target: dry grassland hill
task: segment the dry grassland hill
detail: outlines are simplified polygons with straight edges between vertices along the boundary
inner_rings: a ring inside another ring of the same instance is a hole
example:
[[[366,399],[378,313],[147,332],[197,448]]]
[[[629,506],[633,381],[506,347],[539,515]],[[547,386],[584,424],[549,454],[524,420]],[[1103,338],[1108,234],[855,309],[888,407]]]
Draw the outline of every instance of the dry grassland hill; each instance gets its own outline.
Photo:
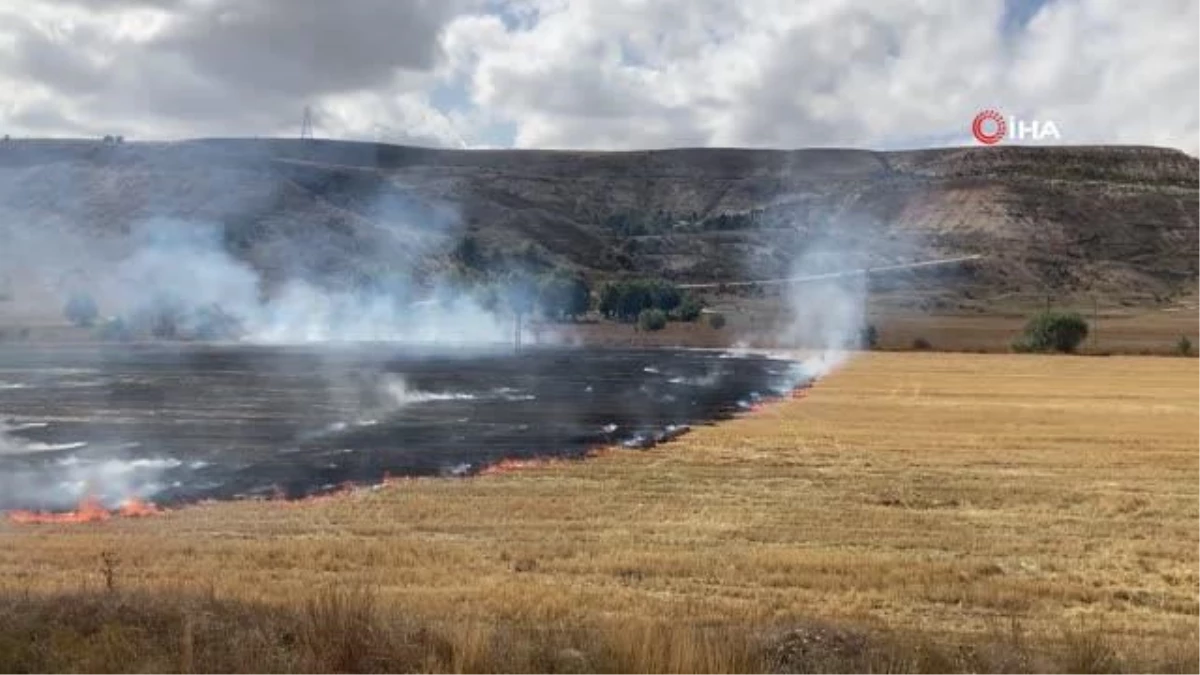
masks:
[[[815,245],[859,251],[855,262],[882,263],[978,253],[988,258],[943,280],[980,297],[1043,292],[1079,292],[1151,302],[1195,291],[1198,254],[1198,160],[1178,151],[1148,147],[997,147],[888,152],[842,149],[775,150],[705,149],[617,152],[447,150],[336,141],[214,139],[169,143],[106,143],[88,140],[11,140],[0,143],[0,237],[12,237],[12,228],[67,229],[96,237],[95,255],[120,255],[128,246],[125,235],[140,222],[157,216],[219,223],[227,249],[274,280],[297,275],[337,284],[358,284],[399,272],[425,278],[451,265],[451,253],[466,237],[480,257],[576,267],[595,277],[648,274],[693,282],[784,274],[796,251]]]

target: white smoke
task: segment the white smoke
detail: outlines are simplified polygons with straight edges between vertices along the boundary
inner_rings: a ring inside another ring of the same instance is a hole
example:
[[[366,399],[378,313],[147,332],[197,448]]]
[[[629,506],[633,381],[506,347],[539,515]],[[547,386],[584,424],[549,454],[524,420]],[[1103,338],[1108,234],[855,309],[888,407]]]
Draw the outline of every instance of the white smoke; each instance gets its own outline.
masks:
[[[380,387],[387,400],[391,405],[393,410],[397,410],[414,404],[432,401],[459,400],[472,400],[477,397],[473,394],[457,392],[432,392],[416,390],[410,387],[406,379],[399,375],[393,374],[386,374],[381,378]]]
[[[793,361],[796,365],[788,371],[788,376],[797,382],[818,379],[838,368],[858,349],[866,317],[866,281],[862,276],[844,273],[865,267],[865,253],[856,248],[829,238],[794,251],[784,277],[801,281],[776,286],[768,291],[779,293],[779,316],[767,327],[743,331],[729,355],[739,355],[751,351],[750,345],[769,345],[768,355]],[[786,243],[779,246],[786,251]]]
[[[801,362],[806,374],[813,378],[821,377],[842,365],[859,345],[860,334],[866,322],[866,278],[852,274],[847,276],[792,284],[785,287],[783,297],[786,320],[777,339],[789,347],[810,352]],[[862,255],[834,246],[818,246],[803,251],[793,260],[788,277],[811,277],[864,267]]]
[[[140,223],[130,235],[134,250],[106,270],[97,270],[88,291],[95,294],[104,316],[121,318],[121,325],[136,332],[167,319],[178,336],[206,339],[228,335],[235,325],[238,339],[251,343],[283,344],[342,341],[404,342],[459,348],[511,342],[513,319],[505,307],[486,308],[473,294],[445,283],[421,290],[399,270],[390,286],[335,291],[301,279],[284,280],[268,293],[266,281],[256,269],[229,254],[223,246],[220,227],[210,224],[158,218]]]
[[[465,294],[448,302],[408,302],[387,295],[357,296],[347,293],[332,293],[302,282],[293,282],[286,286],[276,299],[238,315],[246,329],[245,341],[272,344],[341,341],[406,342],[455,347],[491,344],[511,340],[511,320],[498,312],[486,310]]]
[[[912,262],[918,253],[929,248],[920,245],[913,233],[876,220],[874,215],[849,211],[836,213],[816,212],[778,213],[772,229],[764,230],[772,254],[784,263],[777,273],[789,282],[762,288],[763,292],[777,295],[778,316],[766,325],[760,323],[740,333],[739,348],[767,345],[780,351],[773,355],[791,360],[797,364],[793,374],[805,380],[819,379],[840,367],[861,350],[868,347],[868,278],[864,270],[881,265]],[[899,274],[888,277],[886,287],[902,294],[912,279]],[[760,259],[744,260],[747,278],[762,278]]]
[[[104,450],[88,448],[86,453],[65,453],[86,448],[87,444],[82,442],[58,443],[54,444],[27,440],[18,436],[17,432],[45,427],[45,423],[26,423],[22,424],[0,424],[0,455],[10,461],[0,475],[0,510],[30,507],[51,510],[71,509],[85,499],[93,499],[108,508],[115,508],[131,497],[148,499],[168,486],[165,476],[169,471],[184,466],[179,460],[168,458],[122,458]],[[194,463],[189,469],[199,468],[199,463]]]

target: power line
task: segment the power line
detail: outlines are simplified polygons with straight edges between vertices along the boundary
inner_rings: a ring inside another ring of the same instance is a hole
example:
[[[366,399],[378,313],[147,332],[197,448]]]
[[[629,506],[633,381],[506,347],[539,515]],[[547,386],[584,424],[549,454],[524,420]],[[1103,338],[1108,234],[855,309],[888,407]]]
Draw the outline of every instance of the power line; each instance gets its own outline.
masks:
[[[955,264],[981,259],[984,256],[976,254],[951,258],[857,269],[844,270],[827,273],[793,277],[747,281],[710,282],[704,283],[679,284],[678,287],[684,289],[695,289],[768,285],[777,285],[803,283],[847,277],[866,276],[894,271]]]

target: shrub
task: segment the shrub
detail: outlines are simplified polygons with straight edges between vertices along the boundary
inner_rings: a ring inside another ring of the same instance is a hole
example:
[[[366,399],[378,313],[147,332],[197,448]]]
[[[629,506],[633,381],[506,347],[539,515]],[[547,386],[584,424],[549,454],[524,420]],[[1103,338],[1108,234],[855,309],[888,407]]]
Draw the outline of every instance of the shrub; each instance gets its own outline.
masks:
[[[676,315],[679,321],[692,322],[696,320],[700,317],[702,310],[702,304],[699,300],[689,294],[684,299],[676,311]]]
[[[720,314],[711,314],[708,319],[708,323],[713,329],[720,330],[726,325],[726,319],[724,315]]]
[[[661,310],[652,308],[643,310],[638,316],[638,326],[641,330],[648,331],[656,331],[665,328],[667,321],[667,315]]]
[[[1189,356],[1192,352],[1193,346],[1191,341],[1186,335],[1180,337],[1176,344],[1176,352],[1182,356]]]
[[[78,292],[71,295],[64,308],[64,315],[73,325],[81,327],[90,327],[95,321],[98,315],[98,308],[92,297],[85,293]]]
[[[1034,316],[1027,324],[1023,332],[1012,345],[1013,351],[1020,352],[1047,352],[1054,351],[1071,354],[1088,335],[1088,323],[1077,313],[1063,313],[1047,311]]]
[[[933,348],[932,344],[926,339],[922,337],[918,337],[913,340],[912,344],[912,348],[916,350],[929,350]]]

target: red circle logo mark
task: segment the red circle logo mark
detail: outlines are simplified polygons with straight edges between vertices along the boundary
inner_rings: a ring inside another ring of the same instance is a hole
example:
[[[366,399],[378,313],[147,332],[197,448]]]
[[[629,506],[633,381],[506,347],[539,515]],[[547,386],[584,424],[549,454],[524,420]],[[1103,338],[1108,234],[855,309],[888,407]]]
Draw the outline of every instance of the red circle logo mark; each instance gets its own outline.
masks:
[[[1001,141],[1007,133],[1007,125],[1003,117],[998,111],[991,109],[981,111],[976,115],[972,123],[972,133],[977,141],[986,145],[993,145]]]

